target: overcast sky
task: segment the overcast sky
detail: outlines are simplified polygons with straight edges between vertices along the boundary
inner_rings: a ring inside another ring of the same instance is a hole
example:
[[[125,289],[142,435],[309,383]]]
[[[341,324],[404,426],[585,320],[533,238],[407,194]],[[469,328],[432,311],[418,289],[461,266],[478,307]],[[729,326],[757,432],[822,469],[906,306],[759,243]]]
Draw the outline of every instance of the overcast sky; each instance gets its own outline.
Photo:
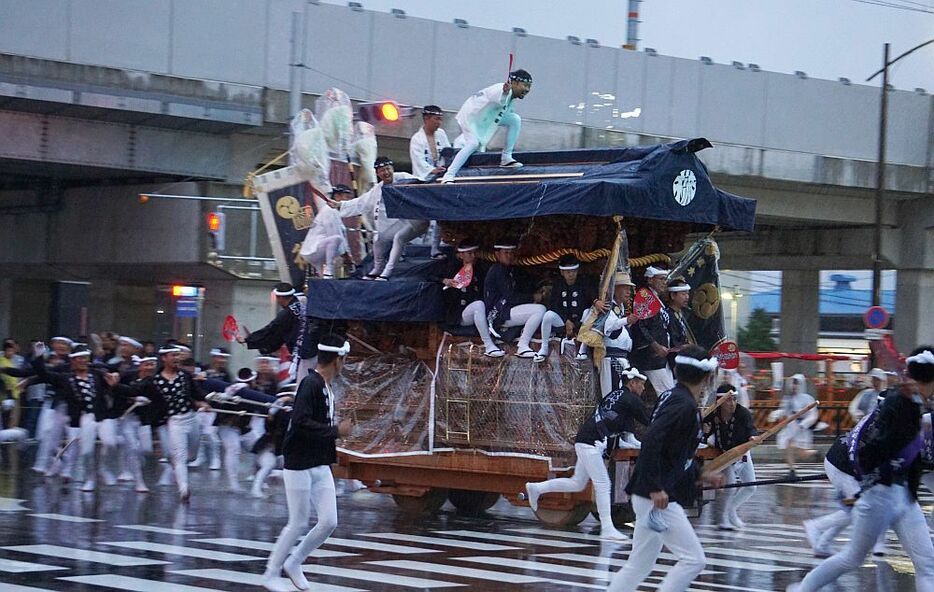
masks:
[[[883,42],[891,42],[893,57],[922,42],[934,38],[934,0],[646,0],[641,3],[640,48],[651,47],[666,55],[695,59],[704,54],[721,63],[756,63],[766,70],[790,73],[801,69],[811,77],[834,79],[843,76],[860,83],[881,66]],[[625,42],[627,0],[425,0],[360,0],[366,9],[384,11],[397,7],[414,16],[449,22],[456,18],[464,18],[473,26],[506,30],[519,26],[530,34],[561,38],[571,35],[596,39],[606,46],[618,46]],[[921,87],[934,92],[934,43],[904,59],[893,68],[891,83],[900,90]],[[898,9],[878,4],[892,4],[916,10]],[[330,0],[334,4],[347,4]]]

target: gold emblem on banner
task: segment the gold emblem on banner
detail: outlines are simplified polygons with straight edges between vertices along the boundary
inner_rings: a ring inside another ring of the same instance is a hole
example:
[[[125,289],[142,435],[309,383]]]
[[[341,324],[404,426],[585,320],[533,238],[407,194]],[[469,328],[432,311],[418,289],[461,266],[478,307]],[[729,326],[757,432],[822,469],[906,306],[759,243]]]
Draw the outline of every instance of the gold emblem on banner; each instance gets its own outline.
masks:
[[[293,261],[300,270],[304,271],[308,263],[301,257],[300,252],[302,244],[300,242],[294,244],[291,253],[294,257]]]
[[[715,285],[711,283],[706,283],[693,290],[692,303],[692,309],[697,316],[702,319],[708,319],[716,313],[719,307],[720,301],[719,291]]]

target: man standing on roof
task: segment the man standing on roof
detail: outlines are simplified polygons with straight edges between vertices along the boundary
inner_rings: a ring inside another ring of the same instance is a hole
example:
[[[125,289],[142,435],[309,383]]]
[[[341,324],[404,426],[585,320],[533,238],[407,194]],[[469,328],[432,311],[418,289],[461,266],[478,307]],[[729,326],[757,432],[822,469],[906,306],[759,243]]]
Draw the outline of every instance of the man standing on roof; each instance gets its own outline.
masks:
[[[446,170],[441,153],[444,148],[450,148],[451,144],[444,130],[441,126],[443,119],[443,113],[439,106],[433,105],[426,105],[422,111],[423,125],[410,139],[409,153],[412,164],[412,173],[421,180],[428,182],[432,182]],[[441,259],[445,257],[440,250],[440,229],[436,221],[431,224],[431,256],[435,259]]]
[[[521,124],[520,117],[512,111],[514,99],[523,99],[531,91],[532,77],[527,71],[521,69],[510,72],[508,82],[494,84],[479,91],[466,100],[457,114],[456,119],[463,133],[455,141],[455,146],[461,149],[442,178],[441,183],[449,183],[454,181],[456,175],[472,154],[478,150],[483,151],[490,140],[500,126],[507,128],[507,135],[500,166],[508,168],[519,168],[524,166],[513,158],[513,151],[520,132]]]

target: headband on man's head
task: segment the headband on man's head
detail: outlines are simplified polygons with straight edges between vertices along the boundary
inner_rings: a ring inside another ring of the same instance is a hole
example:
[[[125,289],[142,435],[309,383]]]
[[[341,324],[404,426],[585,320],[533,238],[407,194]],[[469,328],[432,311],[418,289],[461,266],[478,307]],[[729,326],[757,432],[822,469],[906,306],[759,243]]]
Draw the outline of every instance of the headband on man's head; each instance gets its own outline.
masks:
[[[162,355],[173,353],[181,353],[182,349],[174,345],[165,345],[167,346],[160,347],[158,351],[159,354]]]
[[[645,278],[649,279],[658,276],[667,276],[668,271],[653,266],[649,266],[644,273]]]
[[[469,252],[474,251],[479,249],[478,245],[470,243],[463,243],[457,247],[457,252],[463,253],[464,252]]]
[[[725,396],[734,396],[737,394],[737,390],[731,389],[730,390],[723,392],[718,392],[715,394],[715,398],[719,398]]]
[[[684,365],[691,366],[706,372],[711,372],[717,369],[719,365],[718,358],[715,356],[702,360],[698,360],[687,356],[677,355],[674,360],[676,365]]]
[[[294,288],[290,287],[289,289],[285,290],[281,290],[277,288],[273,290],[273,294],[280,297],[291,296],[296,293]]]
[[[628,380],[636,379],[643,380],[647,380],[647,376],[641,374],[637,368],[632,367],[620,373]]]
[[[141,366],[141,364],[149,362],[153,362],[154,363],[158,361],[157,357],[153,356],[147,356],[138,359],[138,362]]]
[[[668,292],[674,293],[681,292],[688,292],[692,289],[689,285],[685,284],[679,285],[673,285],[668,287]]]
[[[240,376],[240,372],[235,380],[236,383],[248,383],[254,380],[258,377],[257,373],[255,371],[250,371],[252,372],[248,375]]]
[[[520,69],[514,71],[509,74],[509,80],[528,84],[532,84],[532,78],[530,74],[524,70]]]
[[[340,356],[343,357],[349,354],[350,350],[350,345],[348,341],[345,341],[343,345],[339,347],[335,346],[331,346],[320,343],[318,345],[318,350],[324,352],[332,352],[336,353]]]
[[[88,357],[92,356],[91,355],[91,351],[86,348],[80,348],[68,354],[68,358]]]
[[[215,357],[222,357],[227,358],[231,357],[231,354],[224,351],[219,348],[212,348],[210,351],[210,356]]]
[[[143,347],[140,342],[130,337],[126,336],[121,336],[118,340],[118,342],[123,343],[130,345],[135,348],[140,349]]]
[[[930,365],[934,365],[934,353],[929,350],[923,350],[923,351],[913,356],[911,356],[906,359],[906,363],[912,363]]]

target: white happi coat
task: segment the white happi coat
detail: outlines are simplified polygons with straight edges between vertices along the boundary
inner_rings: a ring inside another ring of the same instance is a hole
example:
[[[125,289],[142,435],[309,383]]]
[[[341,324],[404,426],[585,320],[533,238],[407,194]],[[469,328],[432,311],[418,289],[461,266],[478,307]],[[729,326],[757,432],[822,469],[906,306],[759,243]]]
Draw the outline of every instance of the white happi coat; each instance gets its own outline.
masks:
[[[424,128],[420,128],[411,138],[409,148],[412,165],[413,174],[420,179],[425,180],[432,170],[438,166],[442,149],[452,146],[445,131],[440,128],[434,132],[435,153],[439,156],[437,161],[433,158],[431,149]]]
[[[504,92],[502,82],[487,87],[470,96],[463,104],[456,116],[456,120],[463,131],[475,135],[479,141],[479,150],[484,151],[488,142],[492,138],[505,115],[512,113],[514,101],[511,88]]]
[[[377,233],[387,232],[396,220],[385,215],[385,207],[382,196],[383,181],[380,181],[364,194],[354,199],[340,202],[340,217],[345,218],[359,215],[372,216]],[[395,172],[393,178],[394,182],[402,180],[417,178],[409,173],[401,172]]]

